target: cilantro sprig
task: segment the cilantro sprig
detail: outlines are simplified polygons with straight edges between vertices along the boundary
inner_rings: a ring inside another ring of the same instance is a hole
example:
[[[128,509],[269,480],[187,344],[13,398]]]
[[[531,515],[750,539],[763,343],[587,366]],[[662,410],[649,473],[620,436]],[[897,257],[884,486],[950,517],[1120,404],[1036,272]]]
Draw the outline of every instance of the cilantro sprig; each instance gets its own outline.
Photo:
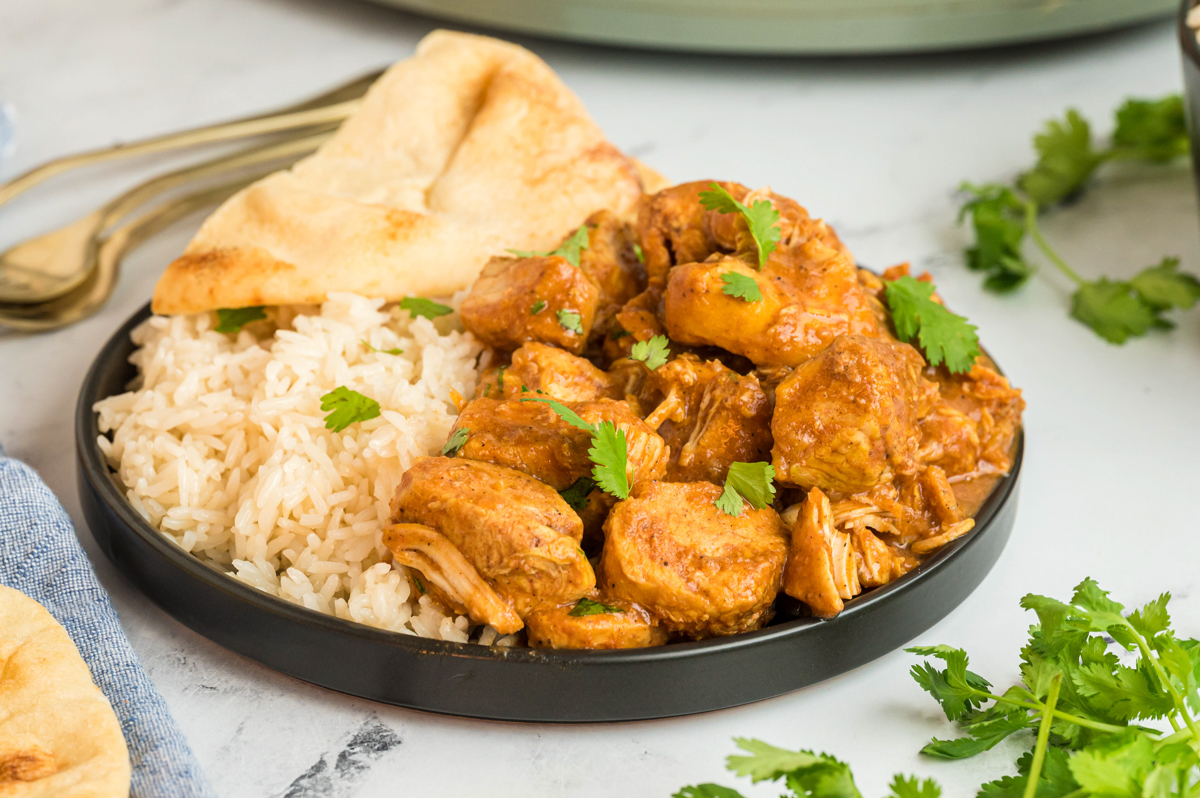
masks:
[[[352,424],[375,418],[381,415],[381,409],[378,402],[344,386],[340,386],[321,397],[321,411],[329,414],[325,418],[325,427],[336,432],[340,432]]]
[[[565,329],[579,335],[583,335],[582,319],[581,314],[571,310],[561,309],[556,312],[556,317],[560,325]]]
[[[930,364],[936,366],[944,363],[952,373],[968,373],[980,351],[975,327],[964,318],[953,313],[931,298],[935,290],[934,284],[903,276],[896,280],[885,282],[885,297],[891,313],[897,336],[904,342],[918,341]]]
[[[1129,99],[1116,111],[1116,125],[1109,146],[1097,147],[1087,120],[1072,108],[1059,120],[1050,120],[1033,140],[1038,162],[1017,178],[1016,185],[964,183],[961,189],[967,196],[959,215],[960,223],[970,217],[976,243],[965,251],[967,267],[985,274],[984,288],[997,292],[1010,292],[1022,286],[1037,269],[1023,254],[1024,241],[1031,240],[1044,257],[1075,285],[1069,314],[1111,343],[1122,344],[1153,329],[1167,329],[1174,325],[1163,315],[1170,310],[1192,308],[1200,297],[1200,282],[1193,275],[1178,271],[1178,259],[1166,257],[1158,265],[1147,267],[1131,280],[1086,279],[1066,263],[1043,236],[1037,221],[1043,213],[1079,195],[1103,163],[1116,160],[1163,162],[1188,154],[1189,148],[1182,98],[1175,94],[1156,100]]]
[[[1000,693],[985,678],[970,670],[966,651],[948,646],[922,646],[908,650],[928,659],[912,668],[913,679],[939,703],[945,715],[962,729],[965,735],[951,740],[932,740],[921,752],[934,759],[964,759],[994,748],[1002,741],[1022,736],[1033,744],[1015,763],[1017,773],[981,785],[978,798],[1084,798],[1091,795],[1130,798],[1195,798],[1200,795],[1200,693],[1200,641],[1180,638],[1171,628],[1168,593],[1129,613],[1089,578],[1078,585],[1067,603],[1031,593],[1020,604],[1039,616],[1021,653],[1021,683]],[[788,798],[861,798],[848,765],[827,754],[781,749],[757,740],[735,739],[743,754],[728,757],[727,769],[754,782],[782,780],[790,791]],[[897,775],[889,786],[889,798],[940,798],[941,790],[935,780]],[[738,791],[716,784],[701,784],[681,789],[674,798],[743,798]],[[1138,721],[1156,721],[1166,732],[1134,723]],[[1125,651],[1121,657],[1110,650],[1114,645]]]
[[[467,427],[460,427],[453,432],[441,449],[441,455],[446,456],[453,457],[465,446],[470,434],[470,429]]]
[[[621,607],[608,605],[602,603],[585,597],[580,599],[567,614],[572,617],[583,617],[601,614],[614,614],[623,613],[624,611]]]
[[[582,251],[587,250],[590,244],[588,225],[584,225],[579,228],[561,244],[556,249],[545,251],[524,251],[511,249],[505,250],[514,255],[521,258],[560,256],[576,267],[580,266]]]
[[[747,302],[755,302],[763,300],[761,291],[756,281],[747,275],[732,271],[720,274],[723,284],[722,291],[725,295],[740,299]]]
[[[224,308],[217,310],[218,323],[214,330],[220,333],[237,333],[245,324],[267,318],[264,307],[260,306],[228,309]]]
[[[379,349],[374,346],[366,339],[361,339],[361,343],[367,350],[372,352],[393,355],[399,355],[404,353],[402,348]]]
[[[616,427],[612,421],[602,421],[595,426],[585,421],[572,410],[556,400],[537,397],[520,398],[521,402],[533,401],[547,404],[563,420],[572,426],[590,433],[592,437],[589,458],[594,464],[592,475],[596,487],[622,500],[628,498],[630,489],[627,473],[627,439],[625,431]]]
[[[716,211],[723,214],[738,213],[744,218],[757,248],[758,258],[758,268],[761,270],[776,247],[781,238],[782,231],[779,225],[780,214],[769,200],[758,200],[748,206],[738,201],[725,189],[714,181],[710,190],[699,192],[699,199],[706,209]]]
[[[656,335],[646,341],[640,341],[633,344],[630,354],[631,359],[643,362],[648,369],[652,371],[666,363],[669,358],[669,341],[665,335]]]
[[[766,462],[747,463],[743,462],[732,462],[729,468],[721,496],[715,501],[715,505],[725,513],[732,516],[740,516],[744,511],[743,500],[756,509],[764,509],[773,502],[776,491],[774,484],[775,472],[773,466]]]
[[[415,317],[419,316],[429,319],[433,319],[453,313],[453,308],[426,298],[416,297],[406,297],[399,302],[399,307],[410,312]]]

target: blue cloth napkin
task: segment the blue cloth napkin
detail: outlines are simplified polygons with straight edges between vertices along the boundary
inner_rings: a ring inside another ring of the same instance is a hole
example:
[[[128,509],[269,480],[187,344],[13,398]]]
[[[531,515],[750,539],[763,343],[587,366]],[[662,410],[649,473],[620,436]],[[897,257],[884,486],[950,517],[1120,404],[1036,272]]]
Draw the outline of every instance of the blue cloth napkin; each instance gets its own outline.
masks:
[[[30,467],[5,455],[0,447],[0,584],[12,587],[42,604],[70,635],[90,669],[95,683],[109,699],[121,724],[132,762],[132,797],[137,798],[215,798],[215,794],[171,716],[166,703],[151,682],[125,636],[116,613],[75,535],[70,519],[52,492]]]

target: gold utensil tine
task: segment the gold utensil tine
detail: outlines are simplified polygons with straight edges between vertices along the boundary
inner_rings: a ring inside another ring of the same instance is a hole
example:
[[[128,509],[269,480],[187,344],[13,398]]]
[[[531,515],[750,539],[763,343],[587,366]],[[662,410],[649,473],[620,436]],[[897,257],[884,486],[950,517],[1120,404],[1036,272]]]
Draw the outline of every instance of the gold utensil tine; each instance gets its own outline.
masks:
[[[41,164],[0,186],[0,205],[42,181],[75,168],[117,158],[127,157],[318,125],[342,120],[358,107],[362,96],[382,72],[377,70],[303,102],[266,114],[258,115],[70,155]]]
[[[83,217],[59,229],[19,243],[8,250],[0,253],[0,303],[36,304],[52,300],[73,290],[87,279],[91,266],[90,251],[94,240],[112,225],[157,195],[189,182],[313,151],[333,133],[334,125],[327,125],[318,132],[295,136],[266,145],[246,149],[156,177],[136,186]]]

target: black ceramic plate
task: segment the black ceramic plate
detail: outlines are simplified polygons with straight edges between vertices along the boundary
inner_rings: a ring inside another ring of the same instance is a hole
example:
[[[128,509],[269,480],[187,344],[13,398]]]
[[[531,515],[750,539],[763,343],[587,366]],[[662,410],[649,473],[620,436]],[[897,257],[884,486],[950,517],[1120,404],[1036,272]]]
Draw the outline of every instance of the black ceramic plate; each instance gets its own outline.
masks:
[[[899,647],[941,620],[970,594],[991,569],[1009,537],[1015,517],[1023,444],[1018,450],[1012,473],[1002,479],[979,513],[975,529],[902,578],[847,603],[845,611],[833,620],[782,619],[762,630],[723,638],[627,651],[565,651],[500,648],[429,640],[370,628],[305,609],[252,588],[189,555],[147,524],[126,502],[96,444],[98,432],[94,401],[123,391],[136,372],[127,360],[134,348],[128,333],[150,314],[148,306],[133,316],[104,346],[85,379],[76,410],[76,437],[80,495],[84,513],[102,550],[119,570],[164,610],[201,635],[276,670],[334,690],[395,705],[448,714],[493,719],[548,722],[618,721],[683,715],[744,704],[780,695],[843,673]]]

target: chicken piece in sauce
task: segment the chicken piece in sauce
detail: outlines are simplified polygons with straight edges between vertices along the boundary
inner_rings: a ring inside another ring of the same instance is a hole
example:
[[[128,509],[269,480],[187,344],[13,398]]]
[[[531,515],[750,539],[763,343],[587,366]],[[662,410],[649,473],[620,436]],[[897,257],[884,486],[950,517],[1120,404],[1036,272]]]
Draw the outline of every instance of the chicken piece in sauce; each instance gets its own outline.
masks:
[[[749,258],[729,255],[707,261],[680,265],[671,270],[664,299],[665,326],[672,339],[684,344],[717,346],[743,356],[760,366],[798,366],[842,335],[878,335],[878,324],[858,283],[856,269],[850,257],[826,245],[816,238],[794,248],[775,251],[760,272],[754,255]],[[735,274],[756,284],[762,297],[752,302],[726,293],[726,276]]]
[[[937,386],[923,378],[924,358],[910,346],[862,336],[843,336],[796,370],[776,388],[772,433],[774,437],[773,462],[779,481],[806,488],[816,487],[833,494],[854,494],[891,480],[896,474],[914,475],[918,470],[919,419],[928,413],[937,397]]]
[[[637,232],[641,244],[649,281],[652,287],[665,285],[668,272],[673,265],[701,261],[718,250],[718,245],[706,223],[710,212],[702,204],[699,196],[702,191],[711,190],[711,179],[677,185],[643,197],[638,213]],[[721,186],[740,199],[749,190],[735,183],[719,182]]]
[[[510,634],[522,629],[523,623],[510,601],[501,596],[494,587],[481,577],[478,571],[447,538],[436,530],[419,524],[389,524],[383,531],[383,543],[392,552],[394,562],[419,572],[425,579],[426,588],[437,600],[456,612],[467,616],[476,622],[489,624],[501,634]]]
[[[832,618],[844,610],[844,602],[859,594],[866,588],[877,587],[892,581],[915,567],[917,559],[901,549],[887,544],[864,526],[849,530],[838,530],[837,518],[829,500],[819,488],[810,490],[792,525],[791,543],[783,579],[783,589],[786,594],[807,604],[817,617]]]
[[[772,446],[771,425],[772,407],[756,376],[740,375],[716,360],[704,361],[693,355],[684,354],[647,373],[646,383],[658,406],[646,418],[647,425],[657,430],[669,447],[672,455],[663,479],[676,482],[708,481],[722,484],[732,462],[756,462],[769,459]]]
[[[582,522],[553,488],[516,470],[463,458],[421,457],[404,473],[391,505],[393,523],[418,524],[435,529],[448,539],[474,568],[510,602],[522,617],[539,602],[562,603],[577,601],[595,588],[595,574],[579,545],[582,535]]]
[[[461,305],[460,315],[463,326],[487,345],[503,350],[514,350],[530,340],[548,343],[578,354],[584,350],[595,318],[600,294],[599,289],[585,273],[560,255],[524,258],[493,258],[485,267]],[[570,328],[578,315],[578,332]],[[573,316],[560,318],[561,313]]]
[[[529,645],[536,648],[574,649],[625,649],[663,645],[667,640],[667,631],[646,609],[630,602],[618,600],[597,591],[587,598],[603,606],[600,611],[579,615],[575,604],[543,605],[531,612],[526,619]]]
[[[607,331],[611,319],[622,307],[646,288],[646,271],[636,254],[634,229],[609,211],[601,211],[592,215],[586,222],[589,233],[589,245],[580,254],[580,268],[596,286],[599,292],[594,330]]]
[[[484,374],[476,391],[476,397],[518,399],[527,394],[534,394],[564,402],[584,402],[602,398],[621,399],[623,395],[621,381],[599,369],[587,360],[553,346],[531,341],[515,351],[509,364],[490,369]]]
[[[601,559],[602,592],[621,600],[635,602],[660,619],[669,631],[698,639],[756,629],[769,620],[772,604],[779,588],[788,546],[786,534],[778,515],[770,508],[759,510],[747,507],[740,516],[731,516],[714,506],[723,489],[708,482],[683,483],[643,482],[632,491],[630,498],[617,504],[605,525],[606,538]]]
[[[470,401],[458,417],[454,429],[468,429],[466,442],[459,451],[459,457],[492,463],[517,470],[534,477],[557,490],[565,490],[581,478],[591,474],[594,465],[590,459],[591,434],[562,420],[552,408],[540,401],[497,400],[481,398]],[[669,453],[661,437],[646,425],[624,401],[602,399],[590,402],[564,403],[585,421],[594,425],[606,420],[625,432],[627,449],[627,474],[630,486],[644,480],[660,478],[665,470]]]
[[[921,422],[921,457],[926,462],[941,466],[949,477],[962,479],[982,475],[1007,473],[1012,465],[1012,445],[1025,404],[1020,391],[1012,388],[1007,380],[980,357],[967,375],[951,375],[940,369],[933,375],[940,387],[940,398],[931,411]]]

